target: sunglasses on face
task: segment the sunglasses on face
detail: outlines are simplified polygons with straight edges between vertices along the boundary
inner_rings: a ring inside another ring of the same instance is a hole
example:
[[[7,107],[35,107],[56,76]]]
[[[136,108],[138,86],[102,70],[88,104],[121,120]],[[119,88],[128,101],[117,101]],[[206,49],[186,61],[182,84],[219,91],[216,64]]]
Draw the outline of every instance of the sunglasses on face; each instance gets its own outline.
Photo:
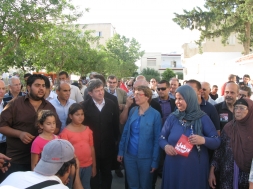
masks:
[[[162,90],[163,91],[164,91],[168,88],[165,87],[161,87],[163,88],[157,88],[158,91]]]

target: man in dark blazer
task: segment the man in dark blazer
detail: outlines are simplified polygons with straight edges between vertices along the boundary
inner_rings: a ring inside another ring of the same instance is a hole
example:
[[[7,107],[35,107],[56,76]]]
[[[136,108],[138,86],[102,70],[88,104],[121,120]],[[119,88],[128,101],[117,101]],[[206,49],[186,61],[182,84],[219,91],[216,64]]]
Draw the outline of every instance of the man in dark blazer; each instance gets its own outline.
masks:
[[[170,115],[170,113],[174,112],[176,106],[175,103],[175,99],[170,98],[169,95],[170,87],[170,83],[166,80],[160,80],[157,85],[157,89],[158,97],[153,99],[156,101],[160,104],[162,111],[163,117],[162,115],[163,123],[164,123],[169,115]]]
[[[96,157],[96,163],[97,175],[93,178],[91,178],[91,189],[99,189],[97,188],[106,189],[110,189],[111,187],[112,179],[111,168],[115,150],[115,145],[118,140],[119,134],[119,127],[118,129],[119,121],[119,112],[117,104],[105,97],[104,85],[100,79],[92,79],[89,83],[88,88],[88,93],[91,97],[81,104],[84,110],[85,116],[84,124],[89,126],[93,133],[94,145]],[[98,178],[101,177],[101,179]]]

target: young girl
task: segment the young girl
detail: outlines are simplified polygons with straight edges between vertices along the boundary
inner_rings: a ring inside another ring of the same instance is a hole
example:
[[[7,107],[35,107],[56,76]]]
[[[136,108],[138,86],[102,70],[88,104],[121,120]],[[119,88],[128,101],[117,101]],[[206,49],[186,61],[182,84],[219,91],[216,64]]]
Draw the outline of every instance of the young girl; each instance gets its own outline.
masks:
[[[60,135],[60,138],[68,140],[74,147],[75,149],[75,154],[77,157],[80,163],[80,179],[84,188],[86,189],[90,189],[90,181],[91,175],[93,178],[96,174],[96,167],[95,152],[93,144],[93,134],[89,127],[82,124],[84,120],[84,114],[83,109],[81,105],[77,103],[75,103],[70,106],[68,115],[67,124],[68,124],[63,130]]]
[[[56,128],[56,118],[54,112],[53,112],[50,110],[42,110],[38,112],[38,118],[36,127],[38,127],[38,130],[43,131],[35,139],[32,144],[31,151],[31,169],[33,170],[40,158],[40,155],[45,145],[51,140],[58,138],[57,136],[53,134]]]

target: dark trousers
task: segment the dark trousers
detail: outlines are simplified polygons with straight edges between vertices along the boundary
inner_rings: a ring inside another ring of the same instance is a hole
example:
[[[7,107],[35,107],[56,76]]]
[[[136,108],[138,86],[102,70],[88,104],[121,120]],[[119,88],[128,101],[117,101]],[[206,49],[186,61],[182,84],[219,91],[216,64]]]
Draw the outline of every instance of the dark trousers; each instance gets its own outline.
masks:
[[[12,173],[19,171],[31,171],[31,164],[20,164],[12,163],[11,161],[11,166],[9,167],[7,172],[3,173],[0,171],[1,173],[0,172],[1,177],[0,175],[1,179],[5,180],[4,179],[6,178]]]
[[[109,157],[103,158],[97,156],[96,159],[96,163],[97,173],[95,177],[91,178],[91,189],[111,189],[112,179],[111,169],[112,165],[113,156]]]
[[[6,146],[7,148],[6,142],[2,142],[4,143],[0,143],[0,153],[4,154],[5,156],[6,152]],[[1,169],[0,171],[0,183],[4,180],[6,176],[5,177],[5,173],[2,173]]]
[[[155,189],[156,185],[156,180],[157,182],[158,175],[161,176],[162,176],[163,170],[164,162],[166,155],[165,151],[160,149],[160,159],[158,167],[154,172],[153,177],[152,185],[152,189]]]
[[[5,156],[6,152],[6,148],[7,148],[6,142],[2,142],[4,143],[0,143],[0,153],[4,154]]]

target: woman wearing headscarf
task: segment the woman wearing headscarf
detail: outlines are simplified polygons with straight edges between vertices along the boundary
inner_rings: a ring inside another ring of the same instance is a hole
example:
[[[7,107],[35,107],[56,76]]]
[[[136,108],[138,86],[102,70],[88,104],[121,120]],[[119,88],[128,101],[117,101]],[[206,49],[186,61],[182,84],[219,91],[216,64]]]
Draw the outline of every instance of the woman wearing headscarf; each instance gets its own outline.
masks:
[[[234,119],[225,125],[222,131],[221,136],[221,145],[215,152],[212,160],[211,165],[209,180],[210,187],[216,188],[216,182],[219,182],[219,189],[249,189],[249,176],[253,154],[253,103],[250,99],[244,98],[240,98],[234,105]],[[215,178],[214,171],[219,171],[219,178]]]
[[[196,94],[190,86],[185,85],[180,87],[176,90],[175,99],[176,105],[178,109],[168,117],[162,129],[159,144],[161,148],[165,150],[166,156],[163,170],[162,189],[208,189],[209,187],[208,183],[209,161],[208,148],[213,150],[218,148],[220,144],[220,140],[213,124],[209,117],[204,112],[200,110]],[[188,144],[183,145],[178,142],[184,134],[187,138]],[[189,152],[188,157],[179,154],[185,151]],[[192,149],[189,151],[189,148],[185,145],[192,145]]]

